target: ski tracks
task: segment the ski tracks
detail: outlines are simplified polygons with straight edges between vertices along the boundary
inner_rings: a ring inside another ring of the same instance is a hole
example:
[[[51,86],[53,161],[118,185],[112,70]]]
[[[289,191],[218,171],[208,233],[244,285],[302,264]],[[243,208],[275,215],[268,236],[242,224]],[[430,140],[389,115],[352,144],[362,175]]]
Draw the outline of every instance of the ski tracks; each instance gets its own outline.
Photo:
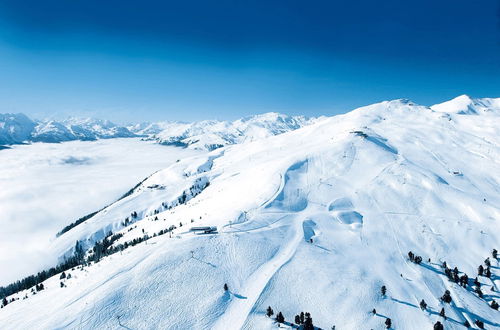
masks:
[[[282,246],[276,255],[266,263],[260,266],[247,280],[245,284],[238,293],[244,298],[233,297],[228,307],[223,315],[214,324],[213,329],[219,329],[223,330],[227,329],[227,325],[231,324],[231,328],[238,329],[242,328],[254,306],[269,282],[276,272],[293,257],[300,242],[301,242],[302,232],[300,227],[301,223],[299,216],[289,216],[295,219],[290,219],[291,225],[289,233],[291,237],[282,241],[287,243]]]

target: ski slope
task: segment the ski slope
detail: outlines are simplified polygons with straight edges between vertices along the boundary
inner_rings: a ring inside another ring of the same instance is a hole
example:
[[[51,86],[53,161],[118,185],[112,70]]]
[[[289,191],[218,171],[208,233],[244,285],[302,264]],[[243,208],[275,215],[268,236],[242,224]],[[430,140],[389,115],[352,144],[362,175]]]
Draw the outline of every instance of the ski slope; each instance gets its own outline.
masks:
[[[500,246],[500,116],[498,99],[490,99],[488,111],[461,113],[457,109],[437,110],[404,100],[388,101],[357,109],[278,136],[226,147],[186,158],[150,176],[130,194],[54,240],[51,250],[61,257],[71,255],[76,239],[89,248],[110,230],[123,235],[116,245],[175,225],[172,233],[154,237],[83,268],[70,271],[72,278],[63,280],[63,288],[57,275],[44,282],[46,289],[36,294],[21,292],[13,296],[21,298],[0,310],[0,328],[13,329],[41,328],[118,329],[275,329],[278,325],[265,316],[267,306],[282,312],[288,322],[302,311],[311,313],[315,326],[326,329],[383,329],[386,317],[392,318],[392,329],[431,329],[438,319],[446,329],[464,329],[463,322],[483,321],[486,329],[500,329],[500,313],[487,305],[493,299],[499,301],[500,275],[499,261],[491,259],[491,250]],[[484,295],[483,300],[469,287],[465,289],[447,279],[441,267],[443,261],[474,278],[478,267],[488,255],[492,261],[492,278],[479,277]],[[218,233],[198,235],[188,230],[193,226],[218,226]],[[419,266],[407,260],[409,250],[424,258]],[[449,289],[454,301],[447,305],[439,299]],[[124,226],[123,222],[133,211],[139,214],[133,222]],[[422,298],[429,304],[426,312],[418,307]],[[471,99],[471,107],[488,102]],[[446,321],[438,315],[443,306],[447,316]],[[379,291],[382,285],[388,287],[385,298]],[[186,203],[176,203],[186,191]]]

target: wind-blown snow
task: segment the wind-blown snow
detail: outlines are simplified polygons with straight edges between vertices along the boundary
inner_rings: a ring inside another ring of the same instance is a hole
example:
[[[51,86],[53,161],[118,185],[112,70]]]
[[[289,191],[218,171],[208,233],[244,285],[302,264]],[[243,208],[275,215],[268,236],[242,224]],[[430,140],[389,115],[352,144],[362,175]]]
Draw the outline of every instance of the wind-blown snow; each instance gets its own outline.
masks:
[[[499,313],[488,306],[488,302],[499,297],[500,272],[498,260],[492,260],[492,278],[480,277],[484,299],[448,280],[440,267],[443,260],[474,278],[478,266],[500,242],[499,220],[500,216],[500,116],[495,109],[481,111],[481,115],[459,115],[461,104],[450,103],[446,112],[418,105],[406,100],[394,100],[360,108],[347,114],[329,118],[291,132],[217,150],[182,160],[151,176],[131,194],[56,239],[50,249],[60,255],[68,254],[78,239],[88,247],[110,230],[124,234],[117,244],[176,225],[172,237],[162,235],[110,256],[82,270],[70,271],[73,276],[62,289],[57,276],[45,281],[46,290],[10,304],[0,311],[0,325],[16,328],[79,328],[266,329],[277,327],[264,313],[267,306],[282,312],[288,322],[301,311],[310,311],[315,325],[325,329],[382,329],[386,317],[391,317],[394,329],[431,329],[436,320],[443,322],[445,329],[463,329],[463,321],[483,320],[487,329],[500,328]],[[185,204],[175,205],[176,198],[200,180],[211,183]],[[193,226],[218,226],[218,234],[197,235],[188,231]],[[406,255],[411,250],[425,260],[420,266],[410,262]],[[137,221],[125,228],[121,222],[134,211],[138,213]],[[438,299],[449,289],[454,302],[445,305]],[[422,312],[417,304],[423,298],[430,309]],[[437,316],[442,307],[446,309],[447,321]],[[379,293],[382,284],[388,289],[386,298]],[[498,98],[474,102],[497,104]],[[230,290],[222,290],[225,282]]]

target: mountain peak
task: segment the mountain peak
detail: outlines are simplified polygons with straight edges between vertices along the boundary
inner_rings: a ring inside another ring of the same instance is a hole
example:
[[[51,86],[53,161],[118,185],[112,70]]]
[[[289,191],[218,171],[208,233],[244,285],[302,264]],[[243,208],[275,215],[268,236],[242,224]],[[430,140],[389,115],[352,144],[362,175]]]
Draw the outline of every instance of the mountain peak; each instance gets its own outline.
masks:
[[[8,114],[0,114],[0,145],[18,144],[25,142],[43,142],[54,143],[75,140],[94,140],[103,138],[132,137],[137,136],[126,128],[117,125],[107,120],[103,120],[91,118],[79,118],[71,117],[62,121],[58,121],[51,119],[40,121],[36,121],[32,120],[24,114]]]
[[[448,113],[452,114],[473,115],[496,112],[500,111],[500,99],[490,98],[473,98],[468,95],[463,94],[448,101],[434,105],[430,107],[433,111]]]

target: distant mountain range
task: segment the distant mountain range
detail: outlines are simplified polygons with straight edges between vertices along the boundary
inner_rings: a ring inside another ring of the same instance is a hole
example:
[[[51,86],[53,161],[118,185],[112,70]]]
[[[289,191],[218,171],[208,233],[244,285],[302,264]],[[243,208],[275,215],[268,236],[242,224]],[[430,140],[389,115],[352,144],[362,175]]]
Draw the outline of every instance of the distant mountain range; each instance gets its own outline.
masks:
[[[138,137],[142,137],[149,140],[154,140],[161,144],[209,150],[228,145],[284,133],[301,127],[316,121],[302,116],[291,116],[275,113],[269,113],[240,119],[232,122],[226,121],[210,120],[190,123],[172,122],[143,123],[124,126],[118,125],[110,121],[90,118],[85,119],[71,118],[61,121],[49,120],[35,121],[20,112],[19,114],[0,114],[0,145],[9,145],[36,142],[56,143],[75,140],[90,141],[100,139]]]
[[[0,149],[4,148],[9,145],[36,142],[56,143],[75,140],[90,141],[100,139],[138,137],[164,144],[203,150],[211,150],[228,145],[251,141],[292,131],[319,121],[324,118],[309,118],[302,116],[289,116],[278,113],[271,112],[232,121],[208,120],[189,123],[169,121],[133,124],[125,126],[118,125],[110,121],[91,118],[69,118],[63,121],[45,120],[39,121],[30,119],[25,114],[0,114]],[[500,111],[500,102],[498,98],[472,98],[466,95],[462,95],[449,101],[431,106],[432,111],[461,115],[477,115]]]
[[[0,114],[0,145],[8,145],[35,142],[42,142],[53,143],[76,140],[80,140],[89,141],[99,139],[126,137],[133,137],[137,135],[124,127],[119,126],[107,120],[94,119],[90,118],[86,119],[70,118],[63,121],[56,121],[52,120],[38,121],[33,120],[21,113],[16,114]]]
[[[273,112],[239,119],[231,122],[227,121],[208,120],[190,123],[169,122],[155,123],[144,126],[129,127],[130,130],[138,134],[147,135],[149,139],[155,140],[160,144],[181,146],[196,149],[203,149],[212,150],[223,146],[252,141],[259,139],[292,131],[320,120],[317,118],[309,118],[302,116],[289,116]]]

